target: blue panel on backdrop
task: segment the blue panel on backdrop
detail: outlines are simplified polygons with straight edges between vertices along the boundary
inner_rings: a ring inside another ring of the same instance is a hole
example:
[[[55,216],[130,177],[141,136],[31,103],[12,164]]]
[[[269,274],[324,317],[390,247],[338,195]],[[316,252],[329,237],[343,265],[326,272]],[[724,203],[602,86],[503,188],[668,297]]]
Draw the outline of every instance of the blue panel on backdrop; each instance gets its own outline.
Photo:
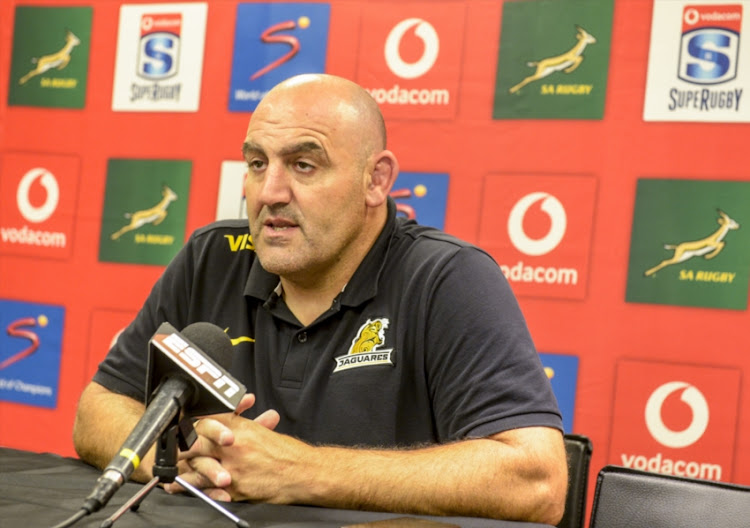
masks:
[[[415,219],[419,224],[444,229],[449,179],[449,175],[444,173],[400,172],[391,192],[391,196],[395,199],[398,215]]]
[[[577,356],[563,355],[544,353],[540,353],[539,356],[550,380],[554,392],[563,418],[563,425],[565,433],[569,433],[573,432],[573,425],[579,360]]]
[[[0,300],[0,400],[32,405],[40,407],[56,408],[57,402],[60,368],[62,337],[65,311],[64,307],[16,301]]]
[[[260,99],[276,84],[294,75],[305,73],[325,73],[330,13],[330,5],[323,3],[239,3],[237,10],[229,100],[229,111],[254,111]]]

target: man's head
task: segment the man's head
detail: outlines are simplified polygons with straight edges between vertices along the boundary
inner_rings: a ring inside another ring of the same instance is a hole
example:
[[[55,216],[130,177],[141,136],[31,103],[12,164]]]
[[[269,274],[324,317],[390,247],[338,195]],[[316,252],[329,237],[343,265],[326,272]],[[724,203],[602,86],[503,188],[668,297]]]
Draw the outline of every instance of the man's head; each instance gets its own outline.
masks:
[[[265,96],[251,117],[243,150],[249,168],[245,186],[250,229],[258,257],[266,270],[301,284],[312,286],[319,281],[347,281],[376,238],[385,221],[387,196],[398,172],[397,162],[393,154],[385,149],[386,136],[384,123],[377,105],[367,92],[351,81],[330,75],[300,75],[280,83]]]

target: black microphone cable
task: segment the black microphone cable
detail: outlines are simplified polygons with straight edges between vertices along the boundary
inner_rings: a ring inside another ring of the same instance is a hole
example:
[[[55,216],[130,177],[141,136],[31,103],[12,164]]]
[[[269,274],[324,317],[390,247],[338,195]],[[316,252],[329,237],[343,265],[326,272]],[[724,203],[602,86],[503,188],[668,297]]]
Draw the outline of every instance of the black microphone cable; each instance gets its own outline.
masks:
[[[54,526],[53,528],[67,528],[71,526],[77,522],[84,517],[92,513],[82,507],[73,515],[64,521]]]

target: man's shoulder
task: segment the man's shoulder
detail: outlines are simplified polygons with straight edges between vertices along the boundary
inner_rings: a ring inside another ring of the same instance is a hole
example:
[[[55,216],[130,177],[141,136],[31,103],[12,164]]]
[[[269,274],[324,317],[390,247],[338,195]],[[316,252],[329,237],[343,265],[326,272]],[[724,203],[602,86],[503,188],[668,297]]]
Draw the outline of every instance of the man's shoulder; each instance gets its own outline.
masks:
[[[394,245],[402,251],[415,252],[424,257],[431,255],[444,256],[455,253],[463,249],[475,250],[479,254],[489,255],[476,245],[436,228],[407,221],[398,223],[393,236]]]
[[[239,219],[228,219],[218,220],[198,228],[194,232],[193,237],[201,237],[206,236],[208,237],[217,235],[220,236],[225,232],[242,232],[249,233],[248,224],[247,220],[237,218]]]
[[[254,245],[249,230],[247,220],[239,219],[229,219],[216,221],[194,230],[188,242],[195,253],[201,253],[208,251],[215,257],[221,254],[230,255],[240,253],[254,253]]]

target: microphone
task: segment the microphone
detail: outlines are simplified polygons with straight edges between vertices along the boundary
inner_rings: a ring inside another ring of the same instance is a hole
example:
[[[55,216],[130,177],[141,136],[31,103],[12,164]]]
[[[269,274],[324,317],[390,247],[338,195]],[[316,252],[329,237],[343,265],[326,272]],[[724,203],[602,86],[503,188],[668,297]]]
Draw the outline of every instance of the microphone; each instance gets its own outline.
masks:
[[[247,388],[226,371],[231,365],[232,347],[230,338],[217,325],[199,321],[188,326],[181,333],[168,323],[162,323],[149,342],[148,366],[146,380],[146,409],[143,415],[96,483],[93,491],[86,499],[82,508],[89,513],[99,511],[128,479],[140,464],[141,459],[148,450],[173,422],[182,410],[185,417],[235,411]]]

